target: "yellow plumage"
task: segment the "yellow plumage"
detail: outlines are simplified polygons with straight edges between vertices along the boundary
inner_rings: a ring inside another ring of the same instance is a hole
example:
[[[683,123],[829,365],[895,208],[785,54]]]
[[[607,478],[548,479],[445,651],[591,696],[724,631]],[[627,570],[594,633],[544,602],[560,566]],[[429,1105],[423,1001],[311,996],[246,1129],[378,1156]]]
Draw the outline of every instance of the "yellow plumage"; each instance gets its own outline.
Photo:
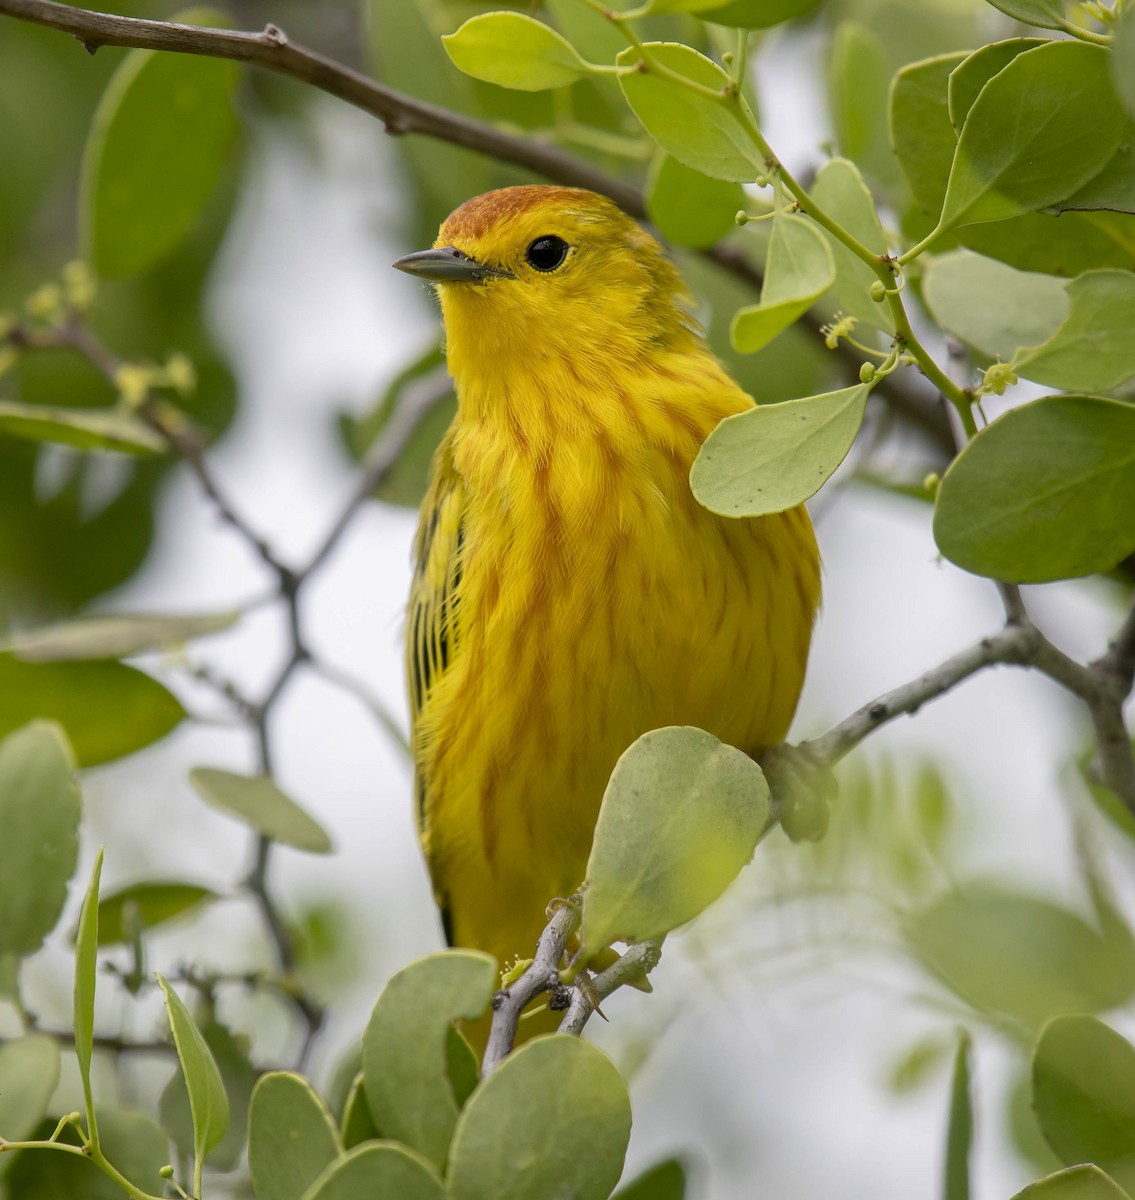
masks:
[[[435,249],[406,257],[398,266],[437,282],[460,409],[437,452],[417,536],[407,644],[421,839],[451,943],[490,951],[501,962],[532,954],[549,900],[581,884],[598,807],[616,758],[642,732],[674,723],[699,726],[751,753],[783,740],[799,696],[819,590],[819,562],[811,525],[803,508],[760,519],[726,520],[698,506],[687,478],[700,445],[721,419],[753,405],[716,360],[690,316],[687,290],[656,241],[603,197],[573,189],[520,186],[472,199],[444,222]]]

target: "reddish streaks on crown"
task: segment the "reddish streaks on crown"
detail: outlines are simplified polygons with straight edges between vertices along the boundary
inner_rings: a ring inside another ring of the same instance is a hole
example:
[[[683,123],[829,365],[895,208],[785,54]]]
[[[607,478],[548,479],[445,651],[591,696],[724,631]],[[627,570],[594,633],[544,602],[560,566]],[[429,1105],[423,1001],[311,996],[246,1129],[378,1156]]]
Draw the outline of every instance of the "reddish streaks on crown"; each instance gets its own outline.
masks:
[[[536,209],[546,209],[551,212],[569,210],[580,216],[589,212],[597,214],[617,212],[616,207],[609,199],[582,189],[541,185],[523,185],[496,190],[474,197],[455,210],[442,225],[437,244],[446,245],[458,240],[464,241],[480,239],[494,229],[498,229],[524,214]]]

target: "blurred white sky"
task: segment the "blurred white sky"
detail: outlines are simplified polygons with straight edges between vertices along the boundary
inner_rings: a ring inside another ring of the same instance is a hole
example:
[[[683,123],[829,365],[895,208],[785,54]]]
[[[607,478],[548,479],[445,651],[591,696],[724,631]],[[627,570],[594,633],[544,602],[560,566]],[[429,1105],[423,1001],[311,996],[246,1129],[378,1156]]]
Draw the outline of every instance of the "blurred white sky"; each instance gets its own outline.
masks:
[[[764,976],[758,964],[708,981],[678,939],[670,942],[651,997],[628,991],[609,1002],[613,1022],[593,1034],[634,1077],[635,1126],[629,1161],[637,1168],[667,1153],[691,1151],[707,1165],[695,1195],[705,1200],[741,1200],[759,1179],[763,1196],[886,1200],[938,1194],[947,1093],[944,1073],[916,1099],[894,1100],[881,1085],[891,1059],[923,1032],[950,1032],[951,1019],[912,1002],[918,979],[852,953],[815,971]],[[332,102],[318,102],[315,135],[268,139],[215,274],[213,327],[235,361],[244,399],[238,424],[211,457],[212,468],[240,511],[289,562],[303,563],[349,495],[355,478],[337,443],[333,414],[366,409],[382,383],[432,337],[439,315],[426,291],[388,265],[413,247],[399,241],[395,156],[373,121]],[[272,870],[275,892],[296,907],[333,897],[353,911],[362,978],[336,1010],[314,1068],[320,1079],[361,1026],[386,976],[413,958],[440,947],[440,936],[412,829],[408,764],[355,698],[304,673],[280,708],[274,730],[278,781],[331,830],[337,853],[324,859],[278,849]],[[925,508],[847,488],[823,512],[819,532],[826,565],[826,600],[794,736],[811,736],[888,687],[904,682],[1001,623],[994,588],[938,561]],[[1083,724],[1055,689],[1005,669],[975,681],[872,740],[872,748],[917,747],[939,757],[980,829],[979,853],[989,869],[1011,864],[1051,895],[1069,881],[1067,818],[1055,787],[1057,766],[1076,749]],[[91,773],[86,783],[85,863],[99,840],[108,843],[105,887],[157,872],[229,889],[248,865],[249,839],[238,825],[203,805],[185,781],[193,764],[253,768],[252,746],[241,732],[189,727],[132,761]],[[370,504],[304,598],[306,627],[317,653],[363,678],[404,721],[400,636],[414,515]],[[270,581],[181,472],[163,497],[156,553],[112,606],[119,610],[197,611],[225,608],[262,593]],[[197,954],[214,966],[245,967],[260,930],[246,905],[219,905],[189,939],[178,930],[155,939],[160,969]],[[256,694],[282,649],[282,622],[265,611],[192,651]],[[1026,1170],[997,1151],[989,1132],[1000,1124],[1001,1052],[984,1041],[979,1047],[977,1196],[1007,1197],[1027,1180]],[[1101,650],[1113,619],[1091,584],[1038,593],[1030,599],[1074,654]],[[257,1011],[256,1046],[263,1060],[282,1053],[285,1028]],[[39,965],[43,990],[67,968],[63,955]],[[723,970],[732,957],[728,941],[708,955]],[[743,917],[746,883],[724,903]],[[796,145],[813,146],[821,135],[805,126]],[[794,936],[789,912],[771,940]],[[104,1011],[112,1024],[129,1008],[118,1002]],[[217,710],[206,694],[191,693],[195,706]],[[243,1001],[234,997],[226,1010],[239,1019]]]

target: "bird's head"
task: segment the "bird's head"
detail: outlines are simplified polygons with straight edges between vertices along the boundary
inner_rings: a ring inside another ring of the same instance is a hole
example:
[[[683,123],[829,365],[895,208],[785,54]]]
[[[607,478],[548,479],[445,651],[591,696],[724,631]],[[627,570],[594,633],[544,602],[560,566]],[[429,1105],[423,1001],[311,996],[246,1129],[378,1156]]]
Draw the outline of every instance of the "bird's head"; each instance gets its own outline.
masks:
[[[579,189],[533,185],[501,189],[470,199],[445,221],[433,248],[406,256],[394,264],[399,269],[437,284],[447,331],[451,359],[498,357],[506,362],[560,353],[578,362],[591,354],[637,358],[665,346],[682,345],[698,335],[684,282],[655,239],[605,197]]]

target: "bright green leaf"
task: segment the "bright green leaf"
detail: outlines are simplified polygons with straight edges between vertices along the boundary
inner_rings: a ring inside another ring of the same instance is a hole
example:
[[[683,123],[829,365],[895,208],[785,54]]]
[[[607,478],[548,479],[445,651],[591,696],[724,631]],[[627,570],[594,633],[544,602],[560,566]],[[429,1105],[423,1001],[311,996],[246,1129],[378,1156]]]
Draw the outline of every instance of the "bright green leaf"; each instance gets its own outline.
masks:
[[[731,342],[740,353],[752,353],[762,348],[805,313],[809,307],[833,285],[836,275],[835,261],[825,236],[811,220],[800,216],[780,214],[773,221],[759,305],[741,309],[735,314],[731,328]]]
[[[946,1146],[943,1195],[944,1200],[970,1200],[970,1158],[973,1136],[973,1114],[971,1094],[971,1039],[964,1029],[959,1036],[954,1058]]]
[[[447,1039],[451,1021],[482,1015],[497,983],[497,965],[490,956],[476,951],[454,950],[434,954],[409,964],[390,979],[375,1005],[363,1039],[363,1070],[367,1097],[374,1120],[382,1132],[420,1152],[439,1169],[444,1165],[459,1111],[448,1073]]]
[[[335,1123],[323,1102],[306,1079],[287,1071],[274,1071],[262,1076],[253,1090],[249,1114],[249,1165],[257,1200],[299,1200],[324,1171],[343,1151]]]
[[[1119,147],[1127,119],[1110,83],[1107,50],[1079,41],[1050,42],[1018,55],[983,87],[968,115],[958,141],[938,228],[939,232],[964,224],[996,220],[1048,207],[1073,194],[1102,170]]]
[[[194,1158],[199,1165],[208,1153],[219,1144],[225,1133],[229,1120],[229,1107],[220,1073],[213,1055],[182,1000],[159,973],[157,979],[164,995],[171,1030],[188,1092],[194,1132]]]
[[[1091,1164],[1081,1164],[1052,1174],[1028,1186],[1014,1196],[1011,1200],[1130,1200],[1128,1193],[1096,1166]]]
[[[755,408],[722,421],[703,444],[691,470],[691,486],[697,500],[711,511],[730,517],[754,516],[783,511],[801,503],[817,492],[848,454],[861,424],[870,386],[862,384],[838,391]]]
[[[94,116],[83,164],[85,239],[91,261],[102,276],[113,279],[146,270],[173,249],[194,228],[227,164],[238,129],[232,98],[242,73],[233,61],[201,56],[131,49],[111,79]],[[202,8],[181,14],[176,19],[204,25],[226,25],[224,14]]]
[[[0,653],[0,737],[36,718],[54,720],[64,727],[80,767],[93,766],[134,752],[166,735],[186,716],[183,708],[170,692],[145,673],[114,661],[26,663],[7,653]]]
[[[726,98],[725,92],[731,85],[729,77],[716,63],[684,44],[653,42],[643,46],[651,59],[695,84],[723,94],[712,97],[648,68],[638,47],[629,47],[618,56],[617,65],[627,70],[618,78],[628,105],[650,135],[662,148],[688,167],[716,179],[743,182],[751,181],[766,168],[745,121],[753,119],[741,97]]]
[[[135,884],[103,897],[99,905],[99,928],[98,945],[105,946],[131,941],[140,932],[196,910],[203,904],[220,898],[218,893],[200,885],[170,881],[154,881]]]
[[[457,31],[442,38],[446,51],[456,67],[475,78],[507,88],[526,91],[537,91],[570,85],[589,74],[588,67],[567,40],[548,26],[522,13],[500,11],[471,16]]]
[[[973,883],[963,891],[949,891],[909,918],[903,931],[912,953],[949,988],[979,1011],[1008,1015],[1035,1027],[1056,1013],[1107,1009],[1124,1003],[1135,991],[1135,977],[1127,953],[1118,953],[1114,944],[1073,913],[1054,904],[992,883]]]
[[[958,232],[958,239],[966,246],[979,253],[1002,261],[1020,270],[1073,277],[1086,270],[1123,268],[1135,270],[1135,217],[1122,213],[1065,211],[1059,217],[1045,213],[1029,213],[1003,221],[965,227]]]
[[[1043,385],[1072,391],[1097,392],[1116,390],[1135,376],[1135,343],[1130,335],[1135,326],[1135,273],[1115,270],[1085,272],[1065,285],[1069,306],[1066,319],[1045,342],[1020,351],[1013,364],[1018,373]]]
[[[988,0],[995,8],[1020,21],[1040,28],[1060,29],[1064,16],[1063,0]]]
[[[320,825],[303,809],[280,789],[269,776],[247,776],[219,769],[200,767],[191,770],[189,778],[191,784],[209,804],[247,823],[266,837],[301,850],[313,853],[329,853],[333,847],[330,838]]]
[[[610,1060],[597,1048],[576,1038],[554,1034],[533,1039],[509,1056],[476,1090],[460,1115],[453,1138],[447,1181],[453,1200],[530,1200],[534,1197],[569,1196],[574,1200],[607,1200],[620,1176],[630,1132],[631,1110],[626,1085]]]
[[[671,726],[644,734],[620,757],[610,778],[599,813],[587,868],[582,920],[582,940],[594,952],[614,941],[636,942],[657,938],[694,918],[723,893],[749,859],[769,820],[769,792],[763,773],[751,758],[700,729]]]
[[[617,1191],[611,1200],[685,1200],[687,1193],[687,1175],[685,1165],[680,1158],[668,1158],[652,1166]]]
[[[0,744],[0,955],[29,956],[37,951],[60,918],[66,901],[68,884],[77,864],[81,798],[75,779],[75,761],[61,729],[50,722],[34,721],[6,737]]]
[[[969,55],[950,72],[948,84],[948,107],[951,123],[956,133],[960,133],[970,110],[985,84],[1005,67],[1019,54],[1045,44],[1045,40],[1033,38],[1015,38],[989,44]]]
[[[949,118],[947,91],[950,74],[968,56],[963,51],[908,64],[896,74],[891,85],[889,108],[889,139],[916,202],[925,214],[936,217],[940,211],[958,140]]]
[[[303,1195],[303,1200],[360,1200],[364,1197],[385,1198],[400,1200],[447,1200],[450,1194],[443,1185],[438,1174],[425,1158],[409,1148],[395,1141],[379,1141],[355,1148],[329,1166]]]
[[[83,1086],[90,1137],[97,1136],[90,1075],[93,1046],[94,1013],[96,986],[99,887],[103,862],[103,851],[101,846],[96,855],[89,884],[81,909],[76,940],[73,994],[73,1017],[75,1050]]]
[[[200,615],[120,614],[88,617],[19,634],[0,643],[0,652],[11,652],[24,662],[40,662],[119,658],[176,645],[230,627],[242,614],[237,610]]]
[[[735,215],[745,202],[745,195],[738,183],[712,178],[686,166],[662,150],[655,158],[646,192],[646,205],[649,218],[664,238],[678,245],[696,248],[711,246],[735,227]]]
[[[750,29],[768,28],[787,21],[807,16],[819,7],[821,0],[732,0],[732,2],[702,13],[703,19],[719,24]]]
[[[1135,406],[1098,397],[1061,395],[1045,397],[1005,413],[977,435],[950,466],[939,487],[935,502],[934,537],[945,556],[967,571],[1011,582],[1045,582],[1108,570],[1135,548]]]
[[[60,1074],[60,1050],[54,1038],[41,1034],[30,1034],[0,1042],[0,1135],[10,1141],[20,1141],[30,1136],[46,1113]],[[3,1153],[0,1157],[0,1180],[13,1162],[15,1156]],[[3,794],[3,787],[0,783],[0,798]]]
[[[1021,272],[995,260],[961,249],[927,259],[922,278],[922,296],[936,323],[985,355],[1008,362],[1021,347],[1043,342],[1060,326],[1069,310],[1068,296],[1063,281],[1047,274]]]
[[[139,454],[166,453],[170,448],[163,437],[133,414],[113,408],[62,408],[0,400],[0,432],[27,440],[63,444],[86,450],[108,450]]]
[[[1032,1072],[1034,1105],[1043,1135],[1064,1164],[1094,1163],[1107,1172],[1129,1193],[1135,1190],[1135,1046],[1093,1016],[1062,1015],[1049,1022],[1042,1031],[1034,1051]]]

